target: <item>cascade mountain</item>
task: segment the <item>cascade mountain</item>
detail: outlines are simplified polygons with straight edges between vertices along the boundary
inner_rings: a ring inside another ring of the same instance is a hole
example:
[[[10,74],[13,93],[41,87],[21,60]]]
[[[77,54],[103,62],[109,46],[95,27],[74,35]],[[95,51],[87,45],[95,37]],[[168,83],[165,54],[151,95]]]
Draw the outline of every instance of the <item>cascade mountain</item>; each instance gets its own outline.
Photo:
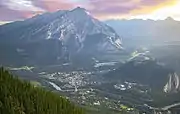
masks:
[[[117,34],[111,27],[100,21],[94,18],[83,8],[78,7],[72,10],[59,11],[52,13],[47,13],[40,15],[38,15],[26,20],[11,23],[0,26],[0,51],[4,53],[0,55],[2,58],[0,61],[5,64],[9,62],[11,64],[15,63],[19,65],[23,63],[26,64],[45,64],[64,63],[71,62],[74,58],[79,59],[83,58],[82,55],[86,58],[91,58],[97,55],[112,52],[120,52],[122,44],[121,43],[121,38]]]

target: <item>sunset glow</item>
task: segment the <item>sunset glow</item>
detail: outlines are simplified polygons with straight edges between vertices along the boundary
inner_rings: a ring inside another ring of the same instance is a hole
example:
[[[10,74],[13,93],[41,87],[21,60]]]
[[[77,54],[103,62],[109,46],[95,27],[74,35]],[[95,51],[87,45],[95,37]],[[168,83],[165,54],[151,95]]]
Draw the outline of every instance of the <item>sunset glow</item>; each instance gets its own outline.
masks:
[[[180,20],[180,1],[178,0],[65,0],[67,1],[61,0],[10,0],[0,0],[0,21],[14,21],[29,18],[37,14],[43,13],[46,12],[52,12],[60,10],[70,10],[78,6],[82,7],[86,9],[95,17],[101,20],[112,19],[123,19],[121,18],[130,19],[134,18],[147,19],[151,19],[155,20],[159,19],[161,20],[166,18],[170,16],[177,20]]]
[[[160,8],[153,12],[149,14],[141,15],[133,16],[129,18],[133,19],[131,18],[146,19],[161,20],[163,20],[167,18],[167,17],[171,17],[175,19],[176,20],[180,20],[180,1],[175,4],[171,6],[168,6]]]

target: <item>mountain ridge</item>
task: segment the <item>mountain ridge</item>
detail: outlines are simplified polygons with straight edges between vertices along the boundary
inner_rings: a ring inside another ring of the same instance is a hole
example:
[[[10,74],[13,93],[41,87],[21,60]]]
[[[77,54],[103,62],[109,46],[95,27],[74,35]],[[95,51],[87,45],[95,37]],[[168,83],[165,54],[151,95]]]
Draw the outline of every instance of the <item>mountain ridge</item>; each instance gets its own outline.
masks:
[[[114,70],[109,72],[110,73],[105,74],[105,78],[116,81],[118,80],[131,82],[145,85],[149,86],[153,89],[157,89],[160,91],[167,93],[175,93],[179,91],[180,89],[180,83],[179,85],[180,78],[173,69],[167,68],[164,66],[158,63],[156,60],[152,59],[147,59],[149,60],[143,59],[145,60],[139,59],[141,60],[136,59],[127,62],[123,65],[122,65],[118,68]],[[132,72],[129,72],[130,71]]]
[[[2,46],[6,47],[7,45],[12,44],[13,52],[21,55],[21,53],[19,53],[13,48],[24,50],[27,56],[26,58],[30,58],[34,61],[34,59],[39,58],[38,61],[40,61],[46,58],[42,63],[53,59],[56,64],[60,59],[60,63],[65,62],[69,62],[72,57],[81,54],[93,56],[98,54],[98,52],[119,51],[121,50],[122,44],[121,39],[117,33],[110,27],[104,23],[98,20],[93,17],[83,8],[78,7],[72,10],[67,10],[59,11],[52,13],[47,13],[40,15],[35,16],[29,19],[8,24],[0,26],[0,34],[1,38],[0,39]],[[47,56],[52,56],[52,59],[48,58]],[[34,56],[33,60],[31,56]],[[64,57],[66,59],[64,62]]]
[[[180,30],[179,32],[180,26],[180,21],[177,21],[170,17],[168,17],[164,20],[144,20],[140,19],[124,20],[108,20],[104,22],[106,23],[110,26],[119,34],[123,37],[124,46],[125,45],[132,46],[136,45],[135,46],[141,45],[142,46],[150,46],[150,44],[163,44],[164,42],[168,42],[179,41],[179,36]]]

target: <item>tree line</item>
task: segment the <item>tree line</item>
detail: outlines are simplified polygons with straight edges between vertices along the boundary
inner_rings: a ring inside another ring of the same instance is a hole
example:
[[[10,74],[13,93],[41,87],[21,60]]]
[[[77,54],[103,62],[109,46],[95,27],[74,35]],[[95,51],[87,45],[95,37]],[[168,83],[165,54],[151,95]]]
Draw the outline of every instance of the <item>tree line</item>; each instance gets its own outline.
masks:
[[[13,76],[13,75],[3,68],[0,68],[0,114],[84,114],[84,110],[82,108],[78,107],[73,104],[68,100],[64,98],[58,94],[45,90],[44,89],[39,87],[35,87],[28,82],[18,79],[18,77]]]

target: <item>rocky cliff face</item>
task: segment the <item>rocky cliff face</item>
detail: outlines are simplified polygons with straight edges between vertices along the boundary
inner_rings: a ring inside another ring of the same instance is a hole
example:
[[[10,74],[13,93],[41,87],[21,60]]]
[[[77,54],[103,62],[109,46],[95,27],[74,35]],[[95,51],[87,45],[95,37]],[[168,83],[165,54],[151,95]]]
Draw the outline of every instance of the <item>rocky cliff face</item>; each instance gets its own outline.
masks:
[[[66,58],[73,58],[74,55],[78,56],[87,54],[89,57],[94,55],[99,54],[99,52],[107,53],[109,51],[120,51],[122,44],[121,39],[113,29],[107,25],[92,17],[85,9],[79,7],[72,10],[68,10],[60,11],[53,13],[46,13],[42,15],[38,15],[32,18],[22,21],[12,23],[0,26],[0,39],[2,48],[7,48],[16,55],[26,59],[25,61],[31,59],[30,63],[34,62],[35,63],[42,61],[41,63],[49,62],[50,64],[54,59],[54,63],[65,61],[70,61]],[[3,55],[5,59],[8,55]],[[16,50],[24,50],[20,52]],[[22,57],[22,54],[27,57]],[[8,51],[5,52],[8,53]]]
[[[168,75],[168,80],[165,86],[164,87],[164,92],[168,93],[171,92],[171,93],[174,92],[178,92],[180,90],[180,86],[179,81],[180,83],[180,77],[175,73],[171,74]]]

